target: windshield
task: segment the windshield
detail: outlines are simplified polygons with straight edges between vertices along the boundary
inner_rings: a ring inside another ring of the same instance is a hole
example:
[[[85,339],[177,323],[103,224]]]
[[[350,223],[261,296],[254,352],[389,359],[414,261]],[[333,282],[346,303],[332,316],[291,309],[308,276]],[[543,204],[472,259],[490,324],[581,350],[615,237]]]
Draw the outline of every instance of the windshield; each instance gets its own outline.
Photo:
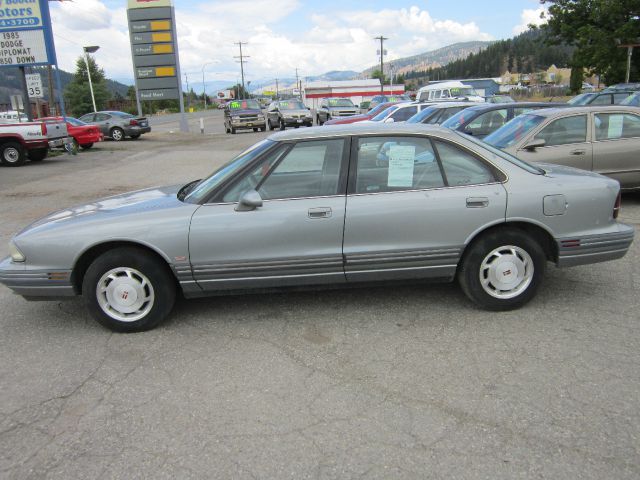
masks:
[[[198,203],[207,197],[211,191],[233,175],[247,165],[254,159],[273,146],[276,142],[266,139],[245,150],[229,162],[217,170],[212,174],[195,185],[184,200],[189,203]]]
[[[347,99],[330,99],[327,104],[331,107],[354,107],[354,105],[351,100]]]
[[[302,102],[293,100],[295,101],[281,101],[279,104],[279,108],[283,110],[302,110],[306,109],[306,107]]]
[[[621,102],[621,105],[638,106],[640,106],[640,94],[633,94],[628,97]]]
[[[440,110],[436,107],[429,107],[417,113],[411,117],[405,122],[408,123],[421,123],[426,119],[432,115],[435,111]]]
[[[472,118],[473,114],[473,108],[470,112],[463,110],[455,114],[441,124],[441,126],[455,130],[456,130],[467,121]]]
[[[499,157],[531,173],[538,175],[543,175],[546,173],[543,169],[522,160],[508,153],[498,149],[487,143],[485,137],[484,141],[462,133],[460,132],[455,132],[461,137],[472,142]]]
[[[456,87],[454,88],[450,88],[450,93],[452,97],[461,97],[474,96],[478,96],[477,92],[471,87]]]
[[[397,105],[395,105],[385,109],[380,113],[372,118],[371,117],[371,121],[379,122],[384,120],[392,113],[399,108]]]
[[[258,102],[252,99],[246,100],[236,100],[229,102],[228,106],[230,110],[260,110],[260,106]]]
[[[578,106],[581,105],[586,105],[591,98],[597,95],[598,94],[592,93],[582,93],[571,99],[566,102],[569,104]]]
[[[375,116],[376,115],[390,106],[387,102],[385,102],[377,105],[371,109],[368,113],[371,117]]]
[[[531,130],[544,121],[544,117],[531,114],[523,114],[515,118],[483,139],[485,142],[499,148],[506,148],[518,142]]]
[[[70,124],[74,126],[82,126],[87,125],[86,123],[77,119],[73,117],[65,117],[66,121]]]

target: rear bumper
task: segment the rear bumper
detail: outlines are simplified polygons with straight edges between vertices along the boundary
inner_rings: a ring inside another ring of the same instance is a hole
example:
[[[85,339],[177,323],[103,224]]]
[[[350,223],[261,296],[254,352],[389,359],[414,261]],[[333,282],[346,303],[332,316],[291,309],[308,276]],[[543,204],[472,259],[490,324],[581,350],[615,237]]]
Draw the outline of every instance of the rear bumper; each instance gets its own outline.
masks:
[[[76,293],[70,280],[71,274],[71,270],[64,270],[56,269],[55,271],[39,270],[31,270],[25,264],[13,263],[9,257],[0,262],[0,284],[3,284],[9,288],[15,293],[27,297],[62,297],[75,296]]]
[[[126,136],[139,135],[146,133],[148,133],[152,130],[150,126],[143,127],[137,126],[126,126],[125,125],[124,130]]]
[[[557,239],[558,253],[557,267],[565,267],[589,264],[618,259],[623,257],[627,252],[634,238],[634,227],[630,225],[619,223],[617,232],[586,236],[578,238],[574,237],[568,238]]]
[[[73,143],[73,138],[71,137],[62,137],[64,138],[52,139],[54,140],[49,140],[48,143],[49,148],[63,147],[66,143],[67,144]]]

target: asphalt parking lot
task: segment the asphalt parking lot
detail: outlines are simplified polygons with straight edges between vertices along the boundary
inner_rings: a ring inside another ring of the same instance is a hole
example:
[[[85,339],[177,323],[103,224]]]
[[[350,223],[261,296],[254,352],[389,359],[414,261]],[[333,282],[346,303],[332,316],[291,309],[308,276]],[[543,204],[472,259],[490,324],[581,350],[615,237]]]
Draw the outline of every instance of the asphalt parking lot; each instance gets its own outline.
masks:
[[[550,265],[537,299],[516,312],[492,313],[475,309],[456,285],[407,285],[348,290],[220,297],[179,302],[168,322],[152,332],[125,335],[108,332],[89,317],[80,298],[62,302],[27,302],[0,285],[0,477],[10,479],[209,478],[232,479],[378,479],[461,478],[636,479],[640,477],[640,294],[640,241],[636,240],[627,256],[619,261],[561,270]],[[153,132],[137,141],[105,142],[76,156],[63,155],[19,168],[0,168],[0,256],[7,254],[7,241],[15,231],[51,211],[104,196],[155,185],[181,183],[201,177],[269,133],[224,134],[220,111],[205,115],[205,135],[179,133],[175,118],[152,118]],[[640,195],[624,196],[621,220],[640,225]],[[190,123],[196,133],[199,116],[193,114]]]

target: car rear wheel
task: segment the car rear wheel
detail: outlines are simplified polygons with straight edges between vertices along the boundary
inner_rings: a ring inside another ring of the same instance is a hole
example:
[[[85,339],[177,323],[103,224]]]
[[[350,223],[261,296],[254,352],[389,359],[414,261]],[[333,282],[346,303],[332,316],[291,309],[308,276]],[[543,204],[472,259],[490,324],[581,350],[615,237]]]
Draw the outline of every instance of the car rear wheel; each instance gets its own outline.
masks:
[[[24,148],[19,143],[15,142],[8,142],[0,145],[0,160],[3,165],[14,167],[22,165],[26,161]]]
[[[279,127],[281,131],[282,131],[286,129],[286,124],[285,126],[284,120],[281,119],[279,123]]]
[[[542,280],[546,264],[546,255],[538,243],[523,232],[513,229],[508,230],[496,230],[483,235],[473,242],[465,253],[460,266],[457,277],[463,291],[470,299],[483,308],[496,311],[520,308],[534,297]]]
[[[274,129],[274,127],[272,123],[271,124],[271,120],[268,120],[268,127],[270,131],[273,131]]]
[[[114,331],[123,332],[132,332],[148,330],[154,328],[166,318],[174,305],[176,293],[175,281],[167,266],[142,249],[134,248],[119,248],[107,252],[98,257],[89,267],[83,279],[82,290],[86,305],[91,315],[102,325]]]
[[[124,140],[125,136],[124,132],[121,128],[117,127],[115,127],[111,129],[110,134],[111,138],[115,141],[120,141]]]
[[[92,148],[92,146],[95,144],[91,143],[86,143],[88,144],[81,144],[80,147],[85,150]]]
[[[36,162],[44,160],[47,156],[49,151],[48,148],[41,148],[37,149],[32,149],[27,152],[27,155],[30,161]]]

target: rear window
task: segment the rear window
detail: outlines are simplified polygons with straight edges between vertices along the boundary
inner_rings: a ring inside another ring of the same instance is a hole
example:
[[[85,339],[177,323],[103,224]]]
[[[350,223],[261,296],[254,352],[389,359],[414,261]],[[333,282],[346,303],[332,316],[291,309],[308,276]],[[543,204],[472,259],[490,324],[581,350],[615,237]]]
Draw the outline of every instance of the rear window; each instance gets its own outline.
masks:
[[[126,119],[130,118],[134,118],[135,116],[131,114],[124,112],[109,112],[111,115]]]

